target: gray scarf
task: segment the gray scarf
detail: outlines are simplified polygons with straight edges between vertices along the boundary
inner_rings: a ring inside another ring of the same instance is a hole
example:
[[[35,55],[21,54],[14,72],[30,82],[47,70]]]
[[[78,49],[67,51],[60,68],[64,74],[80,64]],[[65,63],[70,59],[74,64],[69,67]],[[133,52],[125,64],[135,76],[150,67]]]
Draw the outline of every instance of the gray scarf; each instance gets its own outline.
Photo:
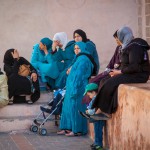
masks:
[[[121,28],[117,31],[118,40],[119,39],[122,44],[122,49],[125,49],[126,47],[131,41],[134,37],[133,38],[133,34],[132,31],[129,27],[125,26]]]

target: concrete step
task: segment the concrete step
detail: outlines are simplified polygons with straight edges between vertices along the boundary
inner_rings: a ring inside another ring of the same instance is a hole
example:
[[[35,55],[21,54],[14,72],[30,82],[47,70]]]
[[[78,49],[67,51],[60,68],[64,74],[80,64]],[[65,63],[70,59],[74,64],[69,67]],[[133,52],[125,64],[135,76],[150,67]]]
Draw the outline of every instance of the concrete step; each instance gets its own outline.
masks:
[[[29,128],[33,121],[33,117],[34,118],[39,114],[40,110],[40,106],[44,104],[46,105],[52,98],[53,100],[53,95],[52,93],[48,93],[44,92],[46,93],[41,93],[41,96],[39,100],[33,104],[29,105],[30,104],[18,104],[8,105],[0,109],[0,132],[4,132],[16,130],[20,130],[29,129]]]

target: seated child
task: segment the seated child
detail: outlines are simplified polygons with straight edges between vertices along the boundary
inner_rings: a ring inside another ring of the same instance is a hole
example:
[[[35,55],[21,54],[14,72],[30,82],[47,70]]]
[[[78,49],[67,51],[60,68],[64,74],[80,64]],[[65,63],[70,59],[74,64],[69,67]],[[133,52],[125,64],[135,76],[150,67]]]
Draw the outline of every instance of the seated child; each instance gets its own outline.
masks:
[[[82,113],[81,115],[82,115],[87,118],[89,118],[83,115],[87,115],[85,114],[89,115],[90,122],[93,122],[94,127],[94,131],[95,135],[94,142],[91,146],[91,150],[102,150],[103,148],[103,128],[105,124],[105,121],[103,120],[95,120],[91,118],[90,117],[90,116],[95,114],[95,108],[93,109],[91,109],[93,102],[97,94],[98,90],[98,85],[94,83],[91,83],[87,85],[85,91],[84,95],[86,94],[91,100],[88,106],[87,107],[86,114]]]

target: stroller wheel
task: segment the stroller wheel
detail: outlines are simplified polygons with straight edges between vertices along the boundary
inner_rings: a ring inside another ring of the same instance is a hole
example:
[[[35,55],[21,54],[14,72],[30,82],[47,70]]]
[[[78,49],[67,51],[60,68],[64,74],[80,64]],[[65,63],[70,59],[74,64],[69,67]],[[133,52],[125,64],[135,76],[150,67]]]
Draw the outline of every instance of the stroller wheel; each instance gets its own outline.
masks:
[[[37,132],[38,131],[38,127],[34,125],[33,124],[30,128],[31,131],[33,132]]]
[[[39,132],[40,135],[45,136],[47,134],[47,130],[43,128],[44,129],[40,129]]]

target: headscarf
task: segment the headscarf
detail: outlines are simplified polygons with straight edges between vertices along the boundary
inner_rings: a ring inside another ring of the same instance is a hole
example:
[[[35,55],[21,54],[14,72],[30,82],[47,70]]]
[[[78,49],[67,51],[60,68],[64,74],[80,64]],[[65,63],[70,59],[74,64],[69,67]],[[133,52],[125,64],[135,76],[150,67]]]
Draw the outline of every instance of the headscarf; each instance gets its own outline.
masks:
[[[52,46],[52,40],[48,39],[50,38],[44,37],[46,38],[42,38],[40,42],[44,45],[46,45],[47,49],[51,48]]]
[[[81,42],[76,42],[75,45],[77,45],[80,49],[81,51],[80,54],[81,52],[84,53],[82,52],[86,53],[86,44],[85,43],[80,41]]]
[[[117,37],[117,33],[118,29],[113,35],[114,39],[115,38]]]
[[[85,42],[89,41],[89,39],[87,39],[86,33],[82,30],[80,29],[76,29],[78,30],[75,30],[73,34],[73,38],[75,38],[75,33],[79,34],[82,38],[82,41]]]
[[[117,36],[120,41],[122,44],[122,49],[126,48],[126,47],[131,41],[134,37],[133,38],[133,34],[132,31],[129,27],[125,26],[121,28],[117,31]]]
[[[53,38],[53,41],[57,41],[55,40],[60,41],[60,42],[63,46],[62,49],[66,49],[65,48],[68,42],[67,34],[64,32],[59,32],[55,34]]]
[[[13,47],[12,49],[9,49],[5,52],[4,57],[4,61],[3,59],[4,64],[6,64],[12,66],[14,63],[14,59],[11,53],[11,52],[15,52],[14,51]]]

